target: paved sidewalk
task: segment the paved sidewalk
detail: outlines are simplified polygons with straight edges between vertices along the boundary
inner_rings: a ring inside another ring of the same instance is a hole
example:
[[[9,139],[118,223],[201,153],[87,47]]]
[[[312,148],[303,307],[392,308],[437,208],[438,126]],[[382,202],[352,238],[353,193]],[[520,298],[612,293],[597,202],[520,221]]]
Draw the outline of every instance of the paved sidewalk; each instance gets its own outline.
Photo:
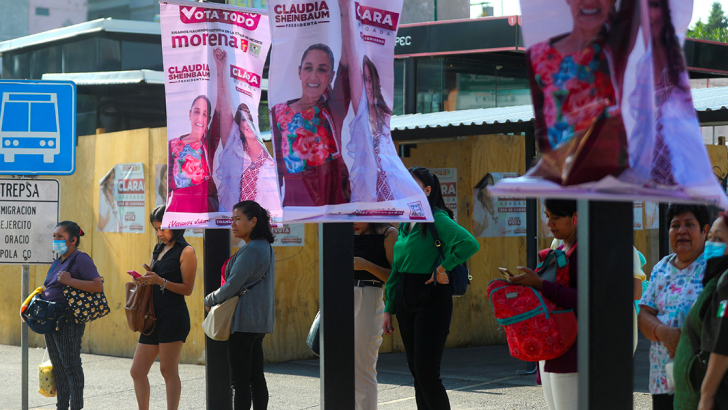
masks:
[[[487,409],[547,409],[539,386],[535,385],[533,375],[517,375],[516,371],[525,369],[525,364],[509,356],[507,346],[499,345],[446,350],[443,358],[442,376],[454,410]],[[131,359],[87,354],[82,354],[85,377],[85,409],[121,410],[137,408],[130,373]],[[267,364],[265,369],[270,395],[269,410],[291,410],[318,409],[320,397],[319,367],[317,359],[284,363]],[[379,357],[379,408],[387,410],[416,410],[412,380],[408,371],[404,354],[384,354]],[[0,410],[16,410],[21,408],[21,351],[19,347],[0,345]],[[205,409],[205,368],[198,365],[181,365],[182,395],[180,409]],[[647,374],[648,370],[647,349],[650,343],[642,337],[635,359],[635,409],[651,409],[651,400],[647,391]],[[37,365],[42,359],[43,349],[30,349],[29,404],[32,409],[55,409],[55,398],[45,398],[37,393]],[[164,382],[159,372],[159,364],[155,363],[150,372],[151,394],[150,408],[155,409],[166,409]]]

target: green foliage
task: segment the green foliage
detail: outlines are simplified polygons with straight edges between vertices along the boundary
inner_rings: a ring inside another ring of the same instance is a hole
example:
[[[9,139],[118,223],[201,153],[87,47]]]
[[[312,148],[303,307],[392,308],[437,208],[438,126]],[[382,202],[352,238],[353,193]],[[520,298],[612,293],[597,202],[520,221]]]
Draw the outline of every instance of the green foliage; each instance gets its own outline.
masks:
[[[701,18],[692,29],[688,29],[686,34],[688,38],[707,40],[728,43],[728,19],[725,15],[721,5],[719,2],[713,2],[712,9],[707,23],[703,23]]]
[[[706,28],[710,31],[723,28],[724,29],[728,28],[728,20],[725,16],[720,3],[716,1],[712,5],[712,9],[710,14],[708,18],[708,22],[706,24]]]

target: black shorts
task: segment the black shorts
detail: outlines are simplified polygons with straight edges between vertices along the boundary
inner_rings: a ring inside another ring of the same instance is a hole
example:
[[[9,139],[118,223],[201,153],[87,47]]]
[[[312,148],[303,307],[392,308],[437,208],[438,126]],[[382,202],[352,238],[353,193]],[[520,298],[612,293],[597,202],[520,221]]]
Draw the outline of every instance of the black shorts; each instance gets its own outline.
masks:
[[[138,343],[142,344],[155,345],[162,343],[170,343],[180,341],[185,342],[191,327],[189,313],[186,304],[181,304],[158,309],[155,308],[156,323],[153,332],[147,336],[141,334]]]

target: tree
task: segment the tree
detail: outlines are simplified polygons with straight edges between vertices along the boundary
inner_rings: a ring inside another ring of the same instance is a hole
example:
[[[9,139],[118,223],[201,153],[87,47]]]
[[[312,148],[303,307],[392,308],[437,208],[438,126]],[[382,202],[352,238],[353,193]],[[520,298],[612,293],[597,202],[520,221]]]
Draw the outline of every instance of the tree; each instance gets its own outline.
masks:
[[[714,2],[707,23],[703,23],[701,18],[692,29],[688,29],[686,34],[688,38],[708,40],[728,43],[728,19],[725,15],[721,5],[719,2]]]
[[[705,25],[707,30],[711,31],[722,28],[724,29],[728,28],[728,20],[725,16],[720,3],[716,1],[712,5],[712,9],[710,14],[708,18],[708,21]]]

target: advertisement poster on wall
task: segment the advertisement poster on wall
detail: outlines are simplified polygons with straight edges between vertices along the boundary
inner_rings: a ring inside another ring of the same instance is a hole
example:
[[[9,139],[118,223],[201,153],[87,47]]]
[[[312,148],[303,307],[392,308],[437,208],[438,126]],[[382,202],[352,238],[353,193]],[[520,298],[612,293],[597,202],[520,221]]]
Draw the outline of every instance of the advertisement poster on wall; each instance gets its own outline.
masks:
[[[446,205],[453,213],[453,219],[457,222],[458,214],[457,177],[457,168],[433,168],[429,171],[438,177],[441,187],[442,195]]]
[[[522,197],[491,197],[488,193],[487,188],[504,178],[517,178],[520,174],[513,172],[490,172],[477,184],[473,192],[473,234],[477,237],[495,237],[526,236],[526,200]]]
[[[645,229],[659,229],[659,204],[655,202],[651,202],[647,201],[649,202],[645,202],[645,224],[644,222]]]
[[[225,5],[169,0],[160,2],[161,32],[165,81],[168,145],[167,208],[162,226],[173,228],[228,228],[231,221],[232,206],[242,200],[254,200],[270,212],[274,220],[280,221],[281,214],[274,159],[263,143],[258,126],[258,107],[261,95],[263,69],[270,44],[268,17],[254,10]]]
[[[639,201],[633,201],[633,226],[634,230],[640,230],[644,229],[643,224],[643,202]]]
[[[310,221],[323,222],[346,221],[394,222],[432,220],[427,198],[401,162],[391,137],[390,122],[394,100],[394,48],[402,4],[402,0],[351,0],[298,2],[294,0],[268,0],[273,45],[270,62],[268,99],[270,107],[270,122],[285,221]]]
[[[121,232],[144,233],[147,219],[145,209],[146,198],[144,168],[142,163],[116,164],[99,182],[99,210],[97,231],[110,232]]]
[[[535,116],[535,134],[541,159],[523,177],[500,181],[492,190],[499,195],[515,195],[606,200],[710,203],[728,209],[728,199],[713,175],[692,100],[687,67],[682,48],[692,12],[692,2],[680,0],[624,0],[589,9],[589,16],[574,2],[543,0],[521,0],[522,30]]]

